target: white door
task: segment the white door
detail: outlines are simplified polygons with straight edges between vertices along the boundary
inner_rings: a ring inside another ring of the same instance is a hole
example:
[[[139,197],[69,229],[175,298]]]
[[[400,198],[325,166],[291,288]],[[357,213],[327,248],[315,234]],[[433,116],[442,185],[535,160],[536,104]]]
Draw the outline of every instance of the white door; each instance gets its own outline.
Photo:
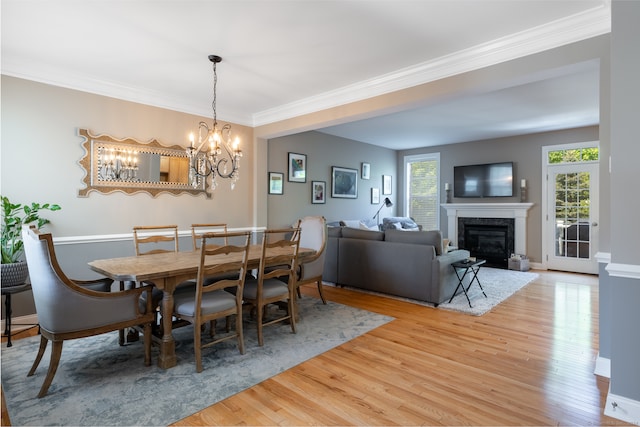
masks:
[[[547,225],[546,229],[547,243],[547,265],[548,269],[594,274],[598,274],[598,263],[595,257],[598,247],[598,163],[566,163],[547,166]]]

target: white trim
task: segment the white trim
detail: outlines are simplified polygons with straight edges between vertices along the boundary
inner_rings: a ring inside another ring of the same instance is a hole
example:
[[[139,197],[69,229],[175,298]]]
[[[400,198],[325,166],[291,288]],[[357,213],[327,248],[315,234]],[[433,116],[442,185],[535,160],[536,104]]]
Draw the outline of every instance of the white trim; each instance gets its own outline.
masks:
[[[260,126],[334,107],[389,93],[490,66],[611,32],[611,15],[609,3],[575,15],[544,24],[534,28],[494,40],[413,66],[318,95],[253,114],[253,126]]]
[[[91,243],[104,243],[122,241],[133,241],[133,233],[128,233],[126,234],[92,235],[84,236],[53,237],[53,241],[57,245],[90,244]],[[228,232],[245,231],[259,232],[263,231],[267,228],[263,226],[264,227],[246,227],[228,228]],[[179,237],[191,237],[191,229],[188,230],[179,230],[178,233]]]
[[[604,411],[604,415],[636,425],[640,425],[640,401],[633,400],[626,397],[620,396],[613,394],[609,391],[606,401]]]
[[[500,38],[454,53],[318,95],[249,115],[241,111],[229,112],[223,119],[238,124],[256,127],[393,92],[440,79],[502,63],[611,32],[611,9],[609,0],[604,0],[600,6],[523,31]],[[41,64],[35,70],[30,63],[2,61],[2,74],[62,87],[205,117],[209,116],[210,110],[194,104],[189,99],[177,99],[168,97],[163,93],[131,87],[105,80],[73,73]]]
[[[607,264],[611,262],[611,253],[605,252],[597,252],[594,256],[599,263],[603,263]]]
[[[618,277],[625,278],[640,279],[640,265],[627,264],[617,263],[609,263],[605,268],[608,272],[610,277]]]
[[[594,374],[600,376],[608,378],[612,377],[611,376],[611,362],[609,358],[601,357],[599,353],[596,360],[594,371]]]
[[[448,238],[453,242],[458,242],[458,217],[485,218],[515,218],[514,237],[514,252],[520,254],[527,254],[527,222],[528,210],[535,204],[531,203],[450,203],[440,205],[447,210],[448,220]]]

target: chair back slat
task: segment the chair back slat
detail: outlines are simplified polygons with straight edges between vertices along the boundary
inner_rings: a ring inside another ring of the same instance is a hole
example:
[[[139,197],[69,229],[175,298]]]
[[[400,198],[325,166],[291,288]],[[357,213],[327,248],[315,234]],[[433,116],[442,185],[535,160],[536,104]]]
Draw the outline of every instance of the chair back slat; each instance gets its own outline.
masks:
[[[178,233],[178,229],[177,225],[163,225],[161,226],[133,226],[133,233],[136,256],[168,252],[179,252]],[[168,244],[173,242],[173,245]],[[172,246],[172,249],[167,249]]]
[[[194,251],[199,249],[199,244],[202,239],[203,234],[208,233],[227,233],[228,231],[226,223],[204,223],[202,224],[192,224],[191,227],[192,242]],[[214,240],[217,240],[223,238],[224,245],[228,245],[228,239],[222,235]],[[212,239],[209,244],[213,244]]]
[[[204,292],[208,292],[219,289],[223,289],[232,286],[238,286],[241,292],[245,277],[247,273],[247,267],[251,232],[245,232],[219,233],[207,233],[203,234],[200,240],[200,250],[201,254],[197,282],[198,292],[202,287]],[[205,285],[206,278],[232,272],[239,272],[238,279],[233,279],[225,278]],[[215,246],[210,244],[211,241],[223,239],[227,242],[229,238],[241,240],[241,244],[229,244],[222,246]],[[227,261],[223,263],[218,263],[213,266],[207,266],[207,260],[213,257],[217,257]]]

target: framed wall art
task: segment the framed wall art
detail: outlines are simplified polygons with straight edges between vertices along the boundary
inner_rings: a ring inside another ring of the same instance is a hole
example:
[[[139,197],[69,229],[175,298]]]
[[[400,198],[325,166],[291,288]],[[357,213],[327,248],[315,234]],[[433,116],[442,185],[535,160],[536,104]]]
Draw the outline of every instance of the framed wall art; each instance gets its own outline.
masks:
[[[288,181],[293,182],[306,183],[307,156],[303,154],[293,153],[289,152],[288,155]]]
[[[326,181],[311,181],[312,195],[312,204],[322,204],[326,202],[325,196],[326,194]]]
[[[391,195],[392,193],[392,179],[391,175],[383,175],[383,179],[382,192],[383,195]]]
[[[379,188],[375,187],[373,188],[371,188],[371,204],[376,204],[376,205],[380,203],[380,192]]]
[[[357,198],[357,178],[358,173],[357,169],[354,169],[332,166],[332,197],[337,198]]]
[[[362,179],[369,180],[370,178],[370,164],[365,162],[363,162],[361,166],[361,175]]]
[[[284,174],[277,172],[269,172],[269,189],[268,193],[270,194],[283,195],[283,188]]]

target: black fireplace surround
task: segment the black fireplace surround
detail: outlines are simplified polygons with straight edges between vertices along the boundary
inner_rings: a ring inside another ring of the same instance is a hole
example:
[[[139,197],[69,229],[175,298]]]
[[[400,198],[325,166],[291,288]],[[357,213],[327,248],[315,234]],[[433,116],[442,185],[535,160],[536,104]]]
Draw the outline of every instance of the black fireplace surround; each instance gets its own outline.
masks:
[[[508,268],[508,260],[511,254],[514,253],[514,247],[515,233],[514,235],[515,221],[511,218],[476,218],[458,217],[458,247],[469,251],[471,256],[479,259],[483,259],[487,261],[485,265],[504,269]]]

